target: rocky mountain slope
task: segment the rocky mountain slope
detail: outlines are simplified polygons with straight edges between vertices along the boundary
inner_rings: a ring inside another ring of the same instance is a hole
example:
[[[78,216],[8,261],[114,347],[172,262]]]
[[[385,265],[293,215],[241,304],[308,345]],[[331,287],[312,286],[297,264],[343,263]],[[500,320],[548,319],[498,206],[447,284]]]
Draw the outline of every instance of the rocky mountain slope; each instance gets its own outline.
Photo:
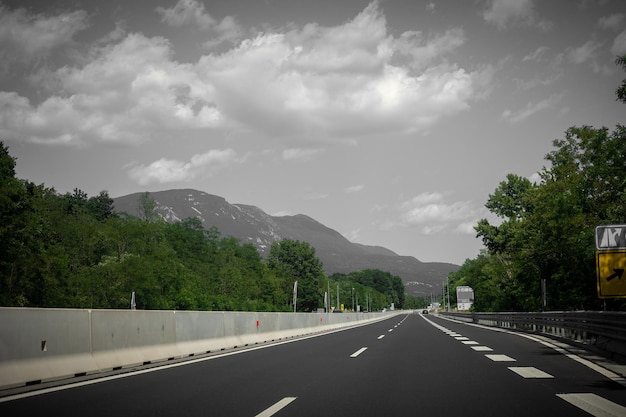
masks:
[[[316,254],[323,264],[327,274],[338,273],[347,273],[364,269],[379,269],[401,277],[409,294],[426,297],[441,293],[441,286],[450,272],[457,270],[460,266],[448,263],[422,262],[411,256],[400,256],[386,248],[352,243],[335,230],[329,228],[309,217],[301,214],[290,216],[270,216],[258,207],[242,204],[231,204],[221,197],[190,189],[177,189],[150,193],[150,197],[156,201],[156,211],[168,221],[173,222],[192,217],[198,218],[207,229],[214,226],[219,230],[222,236],[232,236],[244,243],[252,243],[262,256],[266,257],[273,242],[283,239],[291,239],[307,242],[316,249]],[[142,192],[114,198],[115,211],[139,216]]]

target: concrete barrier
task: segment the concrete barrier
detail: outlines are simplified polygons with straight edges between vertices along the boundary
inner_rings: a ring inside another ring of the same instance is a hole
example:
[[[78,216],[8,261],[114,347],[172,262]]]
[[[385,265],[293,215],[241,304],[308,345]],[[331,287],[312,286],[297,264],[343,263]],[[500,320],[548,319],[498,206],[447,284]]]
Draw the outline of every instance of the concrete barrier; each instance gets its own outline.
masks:
[[[64,376],[96,371],[98,367],[91,353],[90,326],[90,314],[88,310],[34,309],[0,309],[0,386],[9,386],[29,383],[34,381],[49,380]]]
[[[0,389],[94,373],[249,345],[353,326],[387,318],[403,312],[330,314],[324,313],[282,313],[115,310],[0,308]]]

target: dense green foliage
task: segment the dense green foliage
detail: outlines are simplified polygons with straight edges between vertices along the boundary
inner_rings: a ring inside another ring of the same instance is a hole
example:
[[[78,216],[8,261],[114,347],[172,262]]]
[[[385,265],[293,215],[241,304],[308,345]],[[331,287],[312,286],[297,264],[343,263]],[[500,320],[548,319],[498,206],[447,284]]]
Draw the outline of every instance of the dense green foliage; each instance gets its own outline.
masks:
[[[273,270],[277,272],[280,276],[293,278],[298,284],[295,292],[297,296],[296,306],[298,311],[314,311],[324,303],[320,301],[320,283],[324,278],[323,266],[321,262],[315,255],[315,249],[307,243],[293,240],[283,240],[273,244],[270,250],[268,261],[268,266]]]
[[[340,291],[339,297],[341,301],[347,308],[351,309],[357,305],[361,305],[363,310],[367,309],[367,304],[369,304],[371,310],[378,310],[392,304],[397,307],[406,307],[405,298],[410,296],[404,293],[404,285],[400,277],[379,270],[371,269],[368,269],[347,274],[335,274],[331,275],[330,279],[335,281]],[[416,308],[413,305],[406,308]]]
[[[478,258],[466,261],[460,270],[450,275],[452,294],[456,285],[468,285],[474,288],[476,298],[474,307],[476,311],[542,310],[541,281],[546,283],[546,308],[554,310],[597,309],[604,307],[597,295],[595,264],[595,225],[622,224],[626,222],[626,127],[618,125],[612,133],[607,128],[595,129],[588,126],[569,128],[564,138],[553,141],[554,149],[546,157],[551,167],[542,169],[540,183],[531,183],[528,179],[510,174],[489,197],[486,207],[501,220],[498,225],[492,225],[485,218],[476,225],[477,236],[482,238],[486,249]],[[624,303],[618,300],[607,300],[609,308],[624,309]]]
[[[616,92],[617,100],[626,103],[626,79],[624,80],[623,80],[621,85],[617,88]],[[616,64],[622,67],[623,70],[626,71],[626,55],[625,55],[618,57],[616,60]]]
[[[205,230],[198,219],[188,219],[172,224],[166,222],[157,214],[154,200],[146,192],[140,199],[140,218],[113,213],[113,201],[105,191],[92,198],[79,189],[60,196],[55,190],[15,178],[15,163],[4,144],[0,145],[0,306],[87,308],[129,308],[131,293],[135,291],[137,309],[293,311],[293,284],[298,281],[297,311],[313,311],[324,306],[324,293],[331,287],[314,249],[305,242],[286,240],[273,244],[267,261],[263,260],[253,246],[230,237],[222,237],[216,228]],[[384,308],[404,295],[397,295],[398,288],[385,287],[382,293],[355,282],[354,285],[378,299],[377,308]]]

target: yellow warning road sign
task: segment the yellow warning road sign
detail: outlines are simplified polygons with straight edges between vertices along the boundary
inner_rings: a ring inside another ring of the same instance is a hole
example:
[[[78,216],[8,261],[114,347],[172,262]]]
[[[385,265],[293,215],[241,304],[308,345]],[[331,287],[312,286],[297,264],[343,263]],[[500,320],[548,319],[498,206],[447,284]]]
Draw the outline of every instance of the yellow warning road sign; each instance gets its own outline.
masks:
[[[626,298],[626,250],[602,250],[596,252],[596,270],[598,294],[599,298]]]

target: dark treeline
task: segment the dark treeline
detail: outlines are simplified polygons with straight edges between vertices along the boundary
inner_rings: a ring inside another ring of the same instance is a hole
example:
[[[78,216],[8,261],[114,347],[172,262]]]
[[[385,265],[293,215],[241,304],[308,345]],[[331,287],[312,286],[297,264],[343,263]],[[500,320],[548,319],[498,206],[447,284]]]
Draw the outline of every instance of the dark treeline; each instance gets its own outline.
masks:
[[[140,202],[141,217],[113,213],[113,201],[105,191],[91,197],[76,188],[73,193],[59,194],[54,189],[15,178],[15,162],[4,143],[0,144],[0,306],[76,308],[129,308],[131,293],[135,291],[137,308],[148,309],[271,311],[292,311],[294,282],[298,281],[297,311],[313,311],[324,306],[324,296],[330,287],[334,291],[339,282],[325,276],[321,262],[316,258],[314,248],[303,242],[285,240],[273,245],[267,260],[262,259],[255,248],[234,238],[221,236],[216,228],[205,230],[199,220],[190,218],[174,224],[166,223],[155,211],[155,203],[146,192]],[[394,303],[398,308],[403,308],[404,294],[397,286],[397,278],[380,272],[383,281],[370,285],[356,277],[351,281],[342,277],[339,287],[356,287],[362,296],[358,303],[364,306],[366,298],[373,301],[370,306],[380,309]],[[345,303],[346,310],[353,306]]]

